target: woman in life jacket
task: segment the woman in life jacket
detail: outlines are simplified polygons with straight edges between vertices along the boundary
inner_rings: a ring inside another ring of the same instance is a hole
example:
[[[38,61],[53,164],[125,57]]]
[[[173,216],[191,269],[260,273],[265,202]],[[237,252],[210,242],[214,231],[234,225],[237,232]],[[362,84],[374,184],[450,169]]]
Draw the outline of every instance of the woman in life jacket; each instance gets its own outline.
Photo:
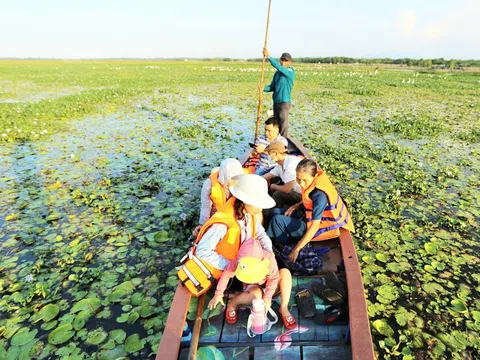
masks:
[[[325,172],[319,168],[314,160],[304,159],[296,166],[296,180],[302,191],[302,201],[292,206],[285,211],[280,209],[274,209],[267,233],[276,243],[284,245],[289,244],[296,244],[288,257],[290,261],[295,262],[301,249],[311,241],[320,241],[339,237],[341,227],[353,232],[354,230],[353,222],[346,206]],[[292,213],[301,206],[305,208],[306,220],[292,218]]]
[[[205,181],[202,187],[201,196],[201,207],[200,211],[199,224],[193,231],[193,236],[197,236],[204,223],[215,213],[217,209],[224,205],[230,197],[230,193],[228,189],[229,182],[231,178],[244,173],[241,163],[237,160],[232,158],[228,158],[222,161],[219,168],[214,168],[209,177]]]
[[[276,203],[268,194],[268,188],[267,181],[258,175],[250,174],[244,174],[231,178],[230,187],[231,198],[202,226],[197,237],[195,255],[205,263],[215,278],[219,277],[230,261],[236,258],[241,244],[246,240],[252,238],[258,240],[264,250],[272,252],[272,243],[261,223],[261,210],[273,207]]]

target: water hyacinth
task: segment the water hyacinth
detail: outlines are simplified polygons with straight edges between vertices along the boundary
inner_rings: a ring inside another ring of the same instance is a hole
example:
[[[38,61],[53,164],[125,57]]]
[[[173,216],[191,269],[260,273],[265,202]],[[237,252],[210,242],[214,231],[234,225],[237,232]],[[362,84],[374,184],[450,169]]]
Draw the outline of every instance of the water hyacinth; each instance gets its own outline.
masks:
[[[257,63],[137,62],[86,62],[67,64],[59,62],[33,63],[28,67],[21,62],[2,63],[8,70],[1,75],[13,83],[23,83],[16,66],[38,80],[27,93],[21,86],[10,102],[0,102],[0,169],[2,173],[0,205],[0,359],[7,349],[31,345],[30,358],[65,357],[131,358],[154,359],[177,282],[175,267],[190,245],[188,239],[198,220],[200,188],[209,171],[227,157],[236,157],[246,149],[253,136],[256,104],[252,99],[259,76]],[[342,192],[357,229],[354,238],[363,275],[375,348],[380,358],[396,357],[442,358],[479,357],[478,245],[480,212],[477,195],[480,184],[480,130],[478,126],[478,76],[459,71],[447,76],[437,71],[415,73],[415,82],[403,86],[400,79],[411,79],[396,67],[381,67],[374,77],[375,66],[294,64],[299,73],[309,74],[296,79],[289,132],[313,151],[320,164]],[[263,119],[272,105],[264,99]],[[75,86],[83,89],[59,95]],[[213,355],[219,352],[210,348],[202,351]],[[183,78],[181,86],[173,80]]]

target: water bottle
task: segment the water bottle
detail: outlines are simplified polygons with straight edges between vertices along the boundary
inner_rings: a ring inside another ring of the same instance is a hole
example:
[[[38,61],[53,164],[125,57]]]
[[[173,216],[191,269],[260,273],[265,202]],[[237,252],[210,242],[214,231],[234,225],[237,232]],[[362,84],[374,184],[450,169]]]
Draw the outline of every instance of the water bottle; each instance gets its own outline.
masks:
[[[269,309],[269,312],[275,320],[271,321],[267,315],[265,309],[265,304],[263,299],[254,299],[252,303],[251,312],[248,319],[247,328],[247,333],[250,337],[254,337],[256,335],[261,335],[267,331],[278,321],[278,317],[272,309]]]

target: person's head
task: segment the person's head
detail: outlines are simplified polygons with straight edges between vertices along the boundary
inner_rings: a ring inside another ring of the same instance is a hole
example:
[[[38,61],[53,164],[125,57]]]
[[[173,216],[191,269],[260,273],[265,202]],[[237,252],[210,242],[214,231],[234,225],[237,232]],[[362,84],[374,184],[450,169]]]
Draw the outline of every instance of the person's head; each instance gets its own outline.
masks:
[[[283,67],[287,67],[287,66],[291,65],[292,61],[292,58],[290,54],[288,53],[283,53],[280,58],[280,63]]]
[[[265,121],[265,133],[266,137],[269,141],[273,141],[274,140],[278,137],[279,131],[279,121],[277,118],[271,117]]]
[[[271,160],[275,161],[276,162],[283,161],[285,158],[287,154],[287,149],[285,145],[282,141],[274,141],[267,146],[264,151],[266,153],[270,156]]]
[[[315,161],[308,159],[303,159],[297,164],[296,171],[296,180],[302,190],[306,189],[312,184],[314,180],[317,175],[318,169],[317,163]]]
[[[229,182],[232,178],[236,176],[244,173],[241,163],[236,159],[231,158],[227,158],[221,162],[218,177],[218,181],[225,187],[227,187]]]
[[[263,177],[253,174],[243,174],[232,178],[230,188],[229,187],[230,192],[236,199],[234,204],[235,214],[238,219],[243,219],[245,214],[255,215],[260,213],[264,209],[272,208],[275,204],[275,201],[268,194],[268,186],[267,182]]]

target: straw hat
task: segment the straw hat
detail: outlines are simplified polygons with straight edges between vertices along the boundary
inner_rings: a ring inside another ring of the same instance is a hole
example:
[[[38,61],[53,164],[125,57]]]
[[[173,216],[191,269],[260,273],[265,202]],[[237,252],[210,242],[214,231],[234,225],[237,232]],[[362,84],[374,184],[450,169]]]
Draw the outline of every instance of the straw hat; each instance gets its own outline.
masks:
[[[232,195],[243,202],[248,205],[254,206],[258,208],[265,209],[271,208],[275,206],[275,202],[273,198],[268,195],[268,185],[266,180],[261,176],[253,174],[242,174],[232,178],[231,184],[229,190]]]

